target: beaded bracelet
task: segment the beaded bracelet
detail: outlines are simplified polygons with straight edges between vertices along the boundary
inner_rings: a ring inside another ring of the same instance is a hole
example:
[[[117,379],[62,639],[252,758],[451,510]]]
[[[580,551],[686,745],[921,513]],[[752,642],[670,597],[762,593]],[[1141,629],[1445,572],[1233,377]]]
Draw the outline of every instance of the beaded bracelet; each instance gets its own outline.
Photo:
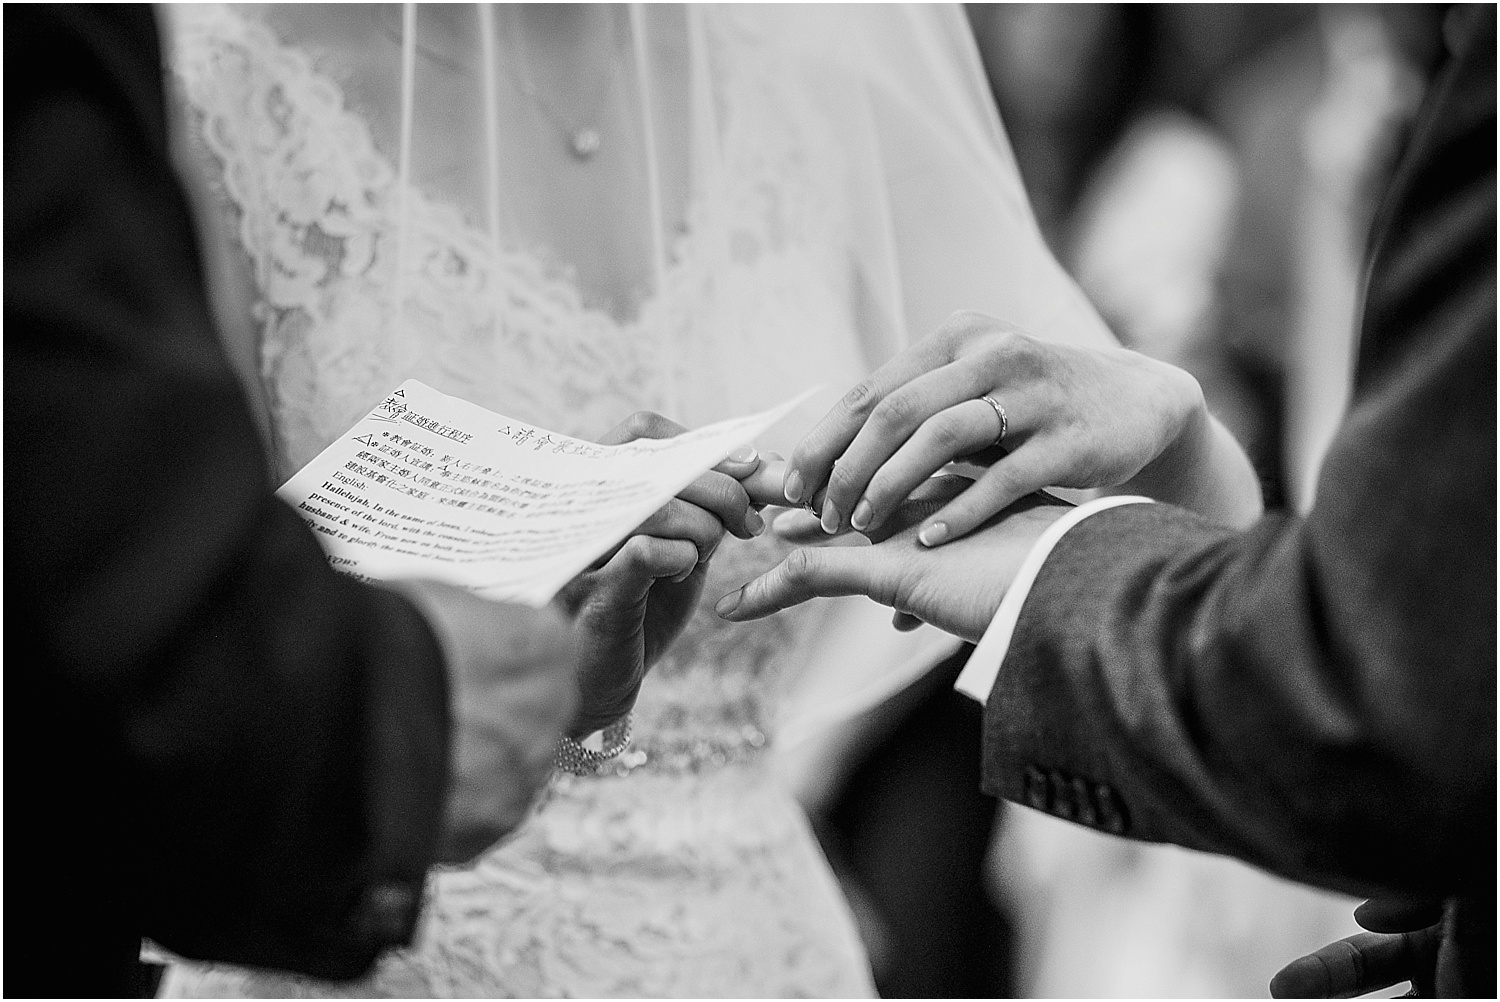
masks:
[[[561,736],[558,742],[555,755],[556,769],[577,775],[591,775],[612,762],[629,747],[632,739],[632,715],[628,713],[602,730],[602,748],[598,751],[591,750],[578,741],[565,735]]]

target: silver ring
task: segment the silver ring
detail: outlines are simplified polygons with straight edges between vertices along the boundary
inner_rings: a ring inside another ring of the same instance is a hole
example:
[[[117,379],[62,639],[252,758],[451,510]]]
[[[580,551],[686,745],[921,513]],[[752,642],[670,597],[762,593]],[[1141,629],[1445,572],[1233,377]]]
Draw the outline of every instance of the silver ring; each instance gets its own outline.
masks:
[[[991,406],[998,418],[1000,427],[998,434],[989,447],[1001,446],[1008,432],[1008,421],[1007,414],[1003,406],[991,396],[986,394],[978,398]]]

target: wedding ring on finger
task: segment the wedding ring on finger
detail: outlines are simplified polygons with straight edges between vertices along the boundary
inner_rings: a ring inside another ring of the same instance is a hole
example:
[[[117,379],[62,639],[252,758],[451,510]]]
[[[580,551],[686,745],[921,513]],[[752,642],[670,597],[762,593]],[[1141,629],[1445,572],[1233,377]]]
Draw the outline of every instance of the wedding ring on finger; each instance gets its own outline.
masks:
[[[988,404],[994,411],[999,421],[999,431],[993,441],[988,447],[993,448],[1001,445],[1006,437],[1008,430],[1008,418],[1004,407],[994,398],[987,394],[978,398]]]

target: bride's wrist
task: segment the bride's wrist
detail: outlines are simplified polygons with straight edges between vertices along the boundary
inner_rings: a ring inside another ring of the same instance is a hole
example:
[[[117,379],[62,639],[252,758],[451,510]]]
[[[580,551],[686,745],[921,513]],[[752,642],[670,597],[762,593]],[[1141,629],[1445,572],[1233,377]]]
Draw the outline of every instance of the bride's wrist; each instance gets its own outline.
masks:
[[[1235,527],[1244,527],[1258,518],[1263,509],[1258,479],[1240,444],[1209,410],[1200,397],[1174,441],[1134,477],[1110,493],[1135,493],[1183,507],[1216,521]]]
[[[1150,369],[1149,375],[1159,380],[1158,391],[1169,401],[1164,404],[1173,413],[1181,415],[1176,421],[1176,432],[1172,439],[1128,481],[1105,493],[1116,494],[1127,493],[1144,495],[1157,500],[1193,507],[1189,502],[1196,492],[1195,478],[1202,472],[1197,468],[1209,453],[1210,418],[1202,389],[1196,378],[1183,369],[1155,359],[1146,359],[1145,363]]]

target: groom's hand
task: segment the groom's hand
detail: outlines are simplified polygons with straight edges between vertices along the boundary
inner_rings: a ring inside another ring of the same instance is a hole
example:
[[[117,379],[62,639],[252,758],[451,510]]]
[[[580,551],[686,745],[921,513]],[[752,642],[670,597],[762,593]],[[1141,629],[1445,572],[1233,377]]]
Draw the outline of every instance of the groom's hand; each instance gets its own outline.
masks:
[[[1000,601],[1033,543],[1066,509],[1031,495],[1011,506],[972,535],[938,548],[923,547],[915,537],[921,522],[962,492],[972,482],[962,477],[937,477],[923,484],[872,537],[872,546],[803,548],[792,552],[780,564],[720,600],[716,608],[723,618],[734,621],[760,618],[816,597],[862,595],[970,641],[977,641],[989,626]]]

